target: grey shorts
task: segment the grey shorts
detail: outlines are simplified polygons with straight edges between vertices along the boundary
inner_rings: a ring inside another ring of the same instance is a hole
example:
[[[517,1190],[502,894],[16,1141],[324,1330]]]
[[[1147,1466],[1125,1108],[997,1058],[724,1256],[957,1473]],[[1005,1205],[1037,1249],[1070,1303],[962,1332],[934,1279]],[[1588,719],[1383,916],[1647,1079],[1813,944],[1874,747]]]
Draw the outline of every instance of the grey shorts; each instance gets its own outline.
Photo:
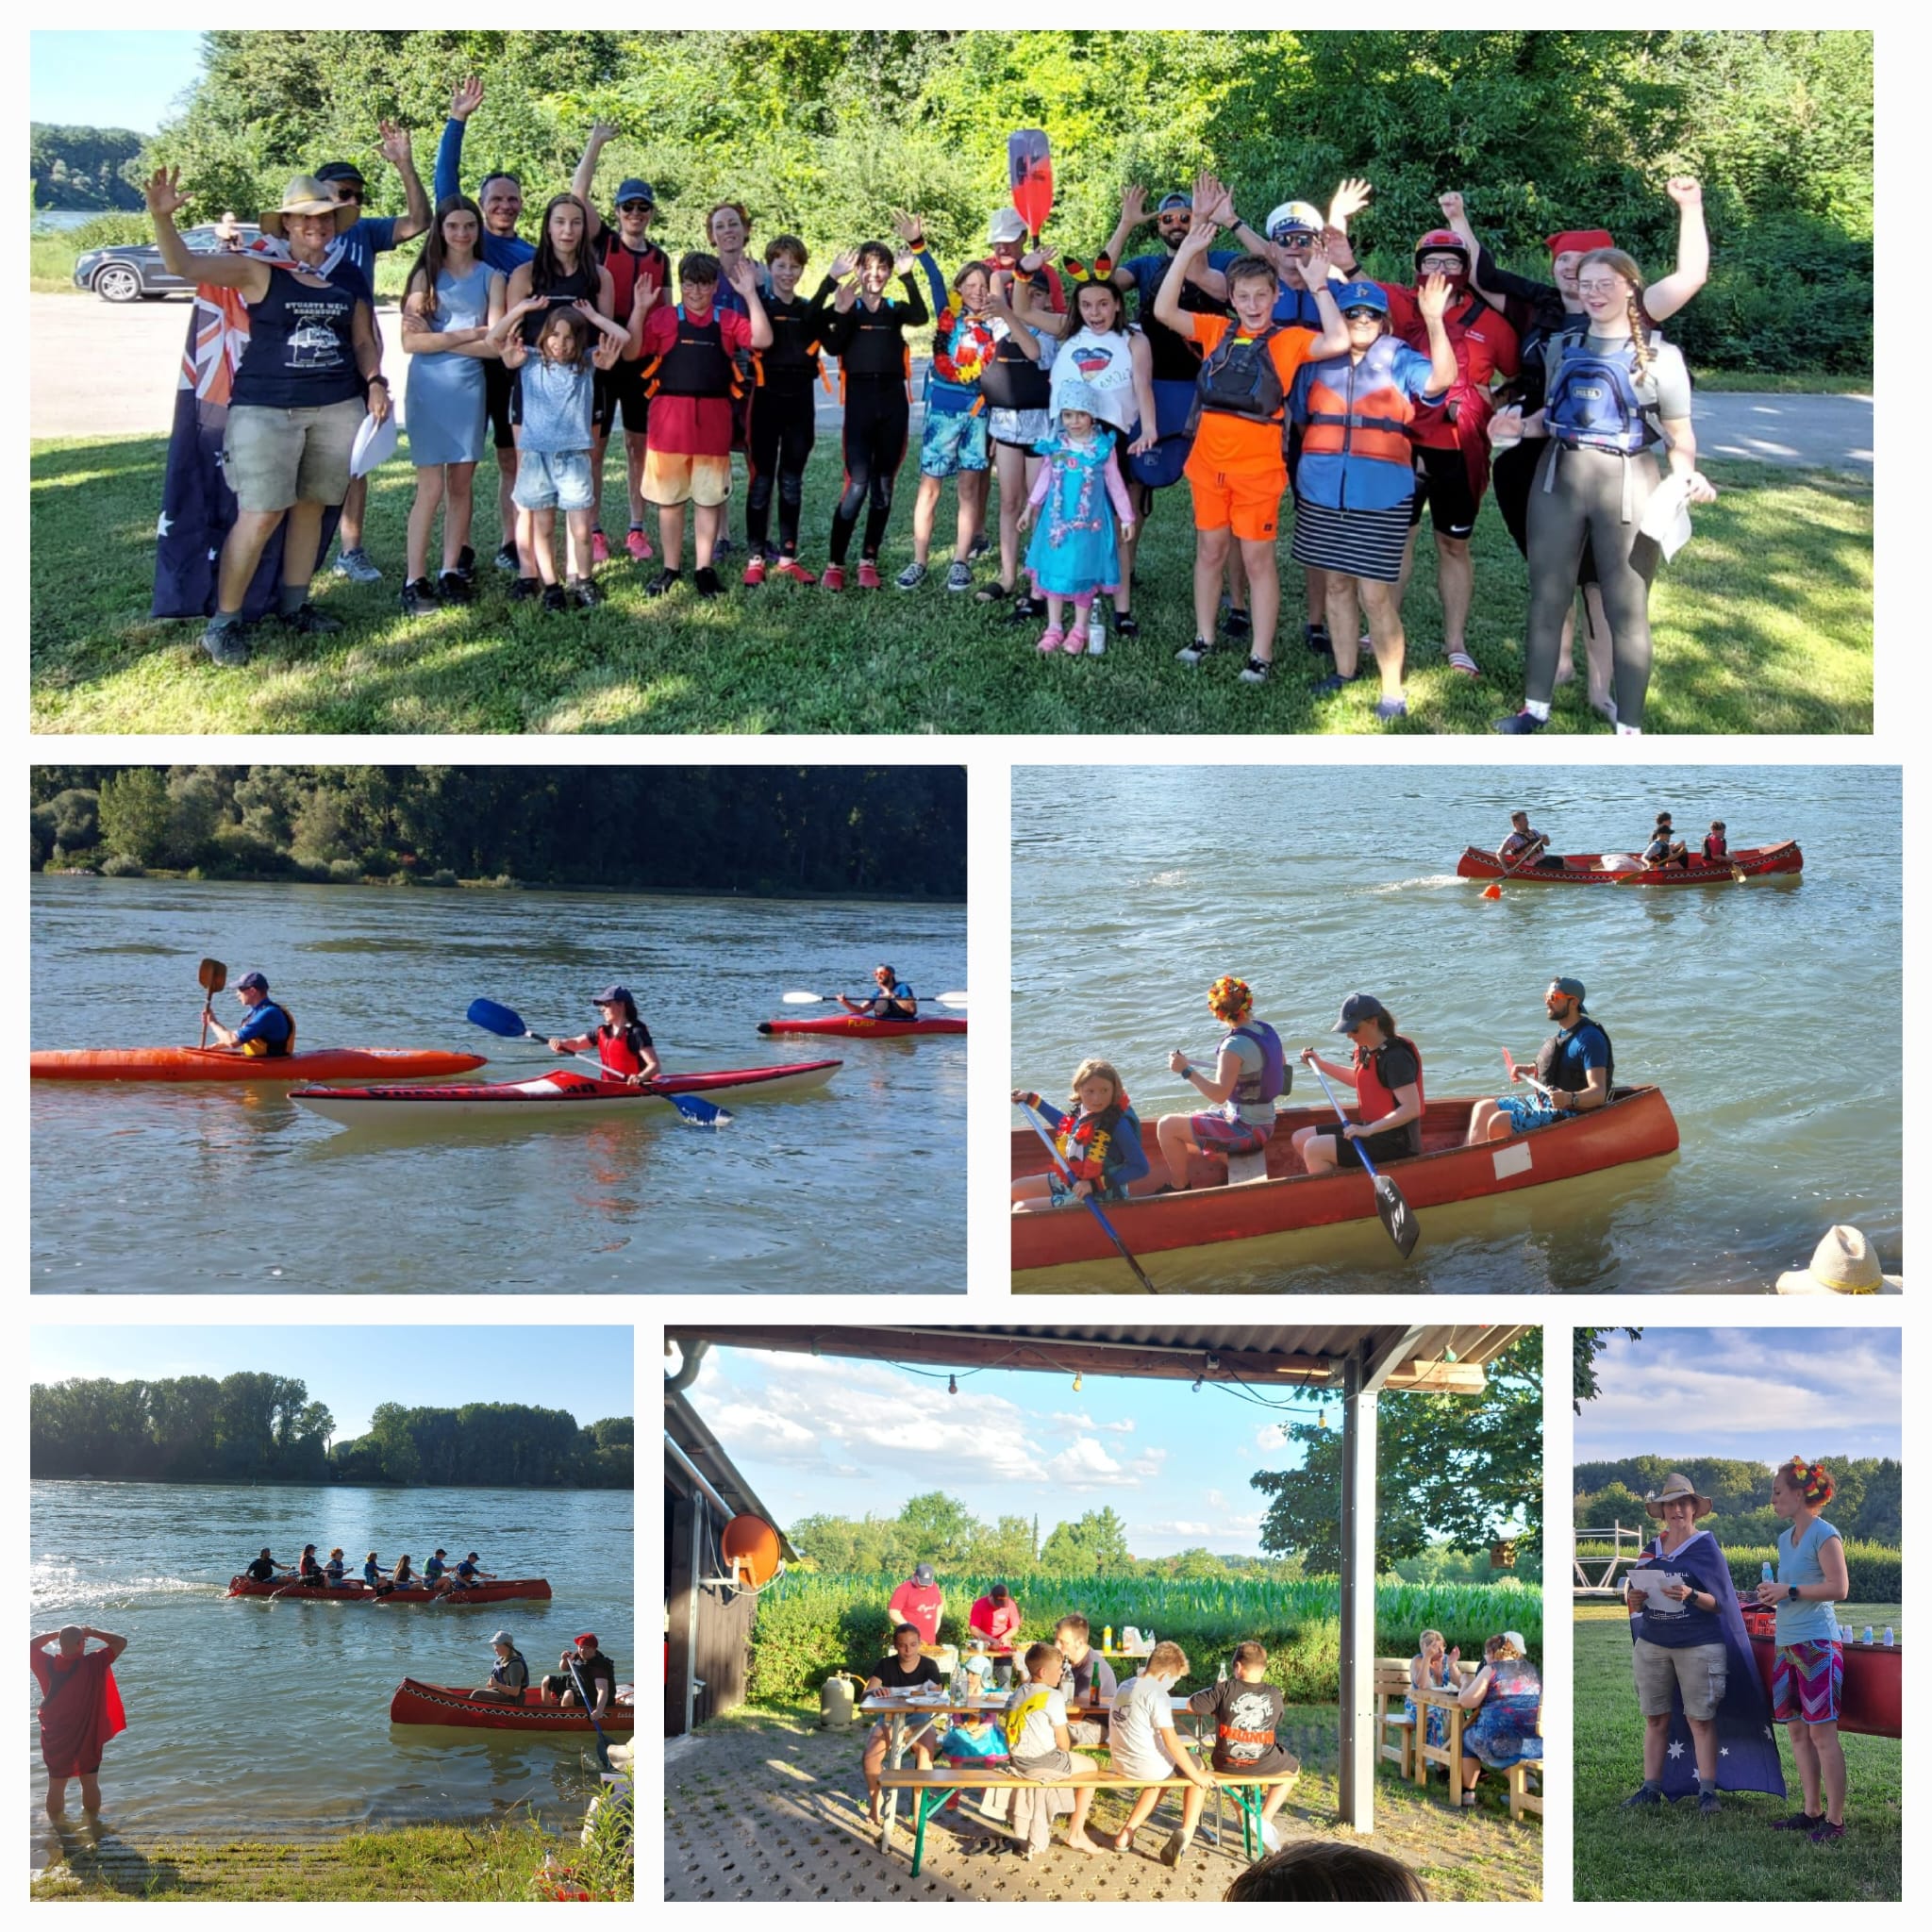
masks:
[[[1049,412],[1043,409],[1020,409],[990,408],[987,413],[988,432],[992,441],[1022,448],[1030,454],[1036,445],[1047,436],[1050,426]]]
[[[1673,1686],[1680,1690],[1686,1717],[1702,1722],[1712,1720],[1724,1695],[1727,1680],[1727,1652],[1722,1642],[1678,1647],[1661,1646],[1639,1638],[1633,1648],[1633,1671],[1641,1714],[1647,1718],[1670,1715],[1673,1706]]]
[[[231,408],[226,423],[223,468],[242,512],[266,513],[285,510],[300,501],[337,506],[342,502],[350,483],[350,458],[355,440],[367,412],[363,401],[352,398],[319,408],[288,409],[247,405]]]
[[[531,510],[561,509],[566,512],[589,510],[593,505],[593,485],[589,451],[572,451],[549,453],[521,450],[512,498],[519,508]]]
[[[1105,1744],[1107,1740],[1107,1728],[1095,1720],[1074,1720],[1069,1724],[1070,1740],[1073,1744],[1090,1746]]]
[[[1074,1772],[1074,1761],[1070,1753],[1057,1749],[1043,1757],[1024,1759],[1015,1757],[1011,1759],[1012,1770],[1017,1774],[1032,1781],[1044,1784],[1062,1782],[1070,1778]]]

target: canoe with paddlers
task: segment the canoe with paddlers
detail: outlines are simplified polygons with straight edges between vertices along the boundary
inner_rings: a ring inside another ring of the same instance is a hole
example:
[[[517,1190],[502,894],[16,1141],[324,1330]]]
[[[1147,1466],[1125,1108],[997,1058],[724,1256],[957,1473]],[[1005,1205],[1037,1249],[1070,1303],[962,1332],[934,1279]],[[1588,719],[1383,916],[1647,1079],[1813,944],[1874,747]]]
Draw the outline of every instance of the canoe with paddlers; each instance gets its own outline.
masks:
[[[394,1692],[390,1709],[391,1724],[448,1727],[505,1729],[527,1733],[592,1733],[596,1728],[585,1707],[542,1703],[536,1688],[525,1689],[522,1705],[475,1698],[469,1690],[459,1687],[431,1685],[407,1677]],[[596,1720],[606,1733],[632,1734],[635,1728],[634,1707],[629,1686],[621,1686],[617,1695]]]
[[[378,1591],[358,1580],[346,1580],[339,1586],[310,1587],[290,1579],[258,1581],[242,1574],[230,1579],[226,1594],[230,1597],[271,1597],[284,1600],[325,1600],[335,1602],[405,1604],[479,1604],[516,1599],[549,1600],[553,1591],[544,1578],[503,1579],[476,1583],[467,1588],[437,1591],[417,1587]]]
[[[1646,865],[1639,854],[1576,854],[1561,856],[1560,863],[1520,862],[1512,867],[1491,853],[1471,845],[1457,863],[1457,875],[1470,879],[1593,886],[1709,886],[1794,875],[1801,872],[1804,858],[1796,841],[1786,841],[1775,844],[1737,849],[1714,863],[1692,851],[1687,864]]]
[[[1191,1157],[1188,1191],[1157,1194],[1167,1171],[1152,1123],[1141,1130],[1153,1173],[1133,1184],[1126,1200],[1108,1203],[1107,1214],[1130,1252],[1136,1256],[1376,1219],[1375,1190],[1367,1173],[1346,1170],[1313,1176],[1304,1171],[1291,1142],[1301,1126],[1332,1127],[1335,1115],[1325,1108],[1283,1108],[1266,1147],[1267,1178],[1229,1186],[1224,1157],[1200,1154]],[[1679,1130],[1660,1088],[1617,1087],[1608,1105],[1562,1117],[1528,1133],[1465,1147],[1474,1098],[1430,1100],[1423,1115],[1423,1154],[1380,1165],[1413,1211],[1557,1183],[1676,1151]],[[1061,1210],[1012,1217],[1012,1268],[1016,1272],[1111,1257],[1114,1250],[1091,1215]],[[1012,1134],[1012,1178],[1045,1171],[1050,1157],[1028,1128]]]

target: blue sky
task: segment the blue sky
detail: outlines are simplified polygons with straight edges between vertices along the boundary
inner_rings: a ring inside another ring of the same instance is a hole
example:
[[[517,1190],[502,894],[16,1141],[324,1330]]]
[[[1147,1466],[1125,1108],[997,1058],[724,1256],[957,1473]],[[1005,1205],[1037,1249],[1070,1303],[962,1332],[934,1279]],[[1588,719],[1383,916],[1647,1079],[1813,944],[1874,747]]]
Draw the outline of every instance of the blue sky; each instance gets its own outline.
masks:
[[[1201,1545],[1224,1554],[1258,1554],[1257,1527],[1268,1499],[1248,1485],[1254,1471],[1299,1468],[1302,1455],[1283,1441],[1279,1426],[1289,1410],[1260,1407],[1214,1387],[1088,1374],[1076,1395],[1070,1374],[993,1370],[959,1378],[959,1394],[948,1395],[945,1381],[871,1361],[713,1348],[689,1396],[760,1498],[785,1525],[807,1514],[893,1515],[911,1495],[942,1489],[989,1524],[1004,1514],[1038,1515],[1043,1539],[1057,1524],[1108,1506],[1125,1522],[1132,1553],[1146,1557]]]
[[[422,1407],[459,1407],[468,1402],[496,1401],[568,1410],[579,1424],[635,1414],[631,1328],[512,1324],[505,1326],[34,1326],[30,1332],[31,1380],[49,1383],[74,1377],[152,1379],[255,1371],[300,1378],[334,1416],[338,1441],[366,1433],[372,1409],[387,1399]]]
[[[31,34],[30,120],[48,123],[125,128],[146,134],[156,131],[202,72],[200,31],[36,31]]]
[[[1889,1328],[1682,1329],[1645,1325],[1638,1342],[1617,1334],[1598,1357],[1599,1398],[1584,1404],[1574,1424],[1574,1457],[1579,1463],[1641,1454],[1703,1455],[1775,1464],[1794,1455],[1902,1456],[1902,1383],[1900,1330]]]

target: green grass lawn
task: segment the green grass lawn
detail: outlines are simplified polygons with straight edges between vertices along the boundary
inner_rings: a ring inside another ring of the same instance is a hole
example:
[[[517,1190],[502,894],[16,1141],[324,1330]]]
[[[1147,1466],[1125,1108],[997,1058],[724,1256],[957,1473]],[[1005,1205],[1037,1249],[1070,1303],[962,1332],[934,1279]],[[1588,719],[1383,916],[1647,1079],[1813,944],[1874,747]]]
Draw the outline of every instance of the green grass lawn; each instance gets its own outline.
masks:
[[[1425,537],[1408,599],[1410,717],[1391,727],[1374,721],[1373,680],[1321,699],[1310,694],[1318,662],[1300,646],[1301,573],[1291,571],[1276,679],[1260,691],[1240,684],[1232,652],[1190,671],[1172,657],[1190,638],[1192,533],[1184,486],[1161,496],[1139,558],[1141,638],[1097,658],[1037,658],[1035,632],[942,589],[943,565],[920,591],[830,594],[777,582],[705,603],[685,588],[659,603],[642,595],[643,572],[622,557],[599,576],[608,600],[597,611],[550,615],[503,601],[504,579],[486,569],[480,603],[406,620],[396,606],[412,472],[393,463],[375,480],[368,546],[389,579],[367,589],[321,575],[318,602],[350,622],[340,637],[292,641],[265,627],[250,667],[217,670],[196,647],[197,627],[147,618],[165,440],[42,441],[32,447],[32,723],[42,732],[1230,732],[1482,733],[1521,701],[1525,570],[1492,508],[1476,525],[1477,602],[1469,642],[1486,675],[1475,685],[1445,668],[1431,546]],[[1652,598],[1657,658],[1647,724],[1655,732],[1870,732],[1872,727],[1872,491],[1858,480],[1735,464],[1710,465],[1723,494]],[[840,468],[836,438],[822,437],[808,478],[804,555],[821,564]],[[908,461],[881,563],[889,580],[908,559],[915,463]],[[1557,693],[1554,729],[1608,731],[1585,704],[1582,677]],[[479,513],[479,551],[494,547],[493,488]]]
[[[1857,1902],[1902,1897],[1902,1749],[1900,1740],[1848,1735],[1842,1740],[1848,1773],[1847,1835],[1832,1845],[1812,1845],[1806,1836],[1773,1833],[1765,1827],[1799,1807],[1801,1790],[1783,1727],[1778,1727],[1790,1801],[1760,1793],[1724,1793],[1722,1814],[1705,1820],[1688,1804],[1666,1805],[1654,1813],[1625,1813],[1620,1803],[1641,1784],[1642,1724],[1632,1689],[1628,1627],[1625,1611],[1615,1604],[1589,1604],[1574,1612],[1574,1896],[1580,1900],[1764,1901]],[[1899,1606],[1843,1606],[1838,1614],[1846,1627],[1902,1625]]]

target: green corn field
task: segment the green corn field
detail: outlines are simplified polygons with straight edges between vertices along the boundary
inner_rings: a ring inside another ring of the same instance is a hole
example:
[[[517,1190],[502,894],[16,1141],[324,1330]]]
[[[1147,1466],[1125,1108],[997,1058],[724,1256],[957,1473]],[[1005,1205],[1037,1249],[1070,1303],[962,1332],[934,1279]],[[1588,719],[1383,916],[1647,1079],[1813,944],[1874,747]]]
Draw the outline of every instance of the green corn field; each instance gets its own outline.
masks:
[[[1270,1652],[1269,1677],[1292,1704],[1332,1700],[1339,1684],[1340,1579],[1321,1578],[1290,1581],[1033,1576],[1010,1584],[1022,1613],[1021,1638],[1049,1641],[1057,1619],[1074,1610],[1087,1617],[1095,1644],[1110,1624],[1117,1642],[1127,1624],[1180,1643],[1189,1654],[1191,1683],[1211,1679],[1238,1642],[1258,1640]],[[760,1595],[753,1637],[752,1698],[779,1704],[815,1698],[820,1685],[838,1669],[863,1675],[889,1650],[887,1605],[902,1577],[885,1574],[837,1574],[805,1572],[791,1574]],[[1533,1657],[1541,1658],[1542,1602],[1541,1587],[1511,1580],[1494,1584],[1409,1585],[1387,1580],[1376,1587],[1377,1653],[1408,1657],[1423,1628],[1436,1628],[1467,1657],[1478,1657],[1484,1640],[1507,1628],[1522,1634]],[[941,1642],[963,1642],[971,1605],[997,1577],[945,1574]]]

